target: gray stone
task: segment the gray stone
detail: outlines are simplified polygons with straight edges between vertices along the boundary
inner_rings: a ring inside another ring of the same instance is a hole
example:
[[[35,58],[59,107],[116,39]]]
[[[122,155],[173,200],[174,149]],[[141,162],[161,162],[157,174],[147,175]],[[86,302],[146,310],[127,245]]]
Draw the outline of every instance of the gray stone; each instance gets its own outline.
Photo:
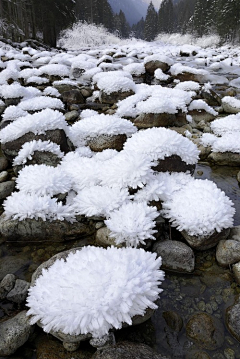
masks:
[[[109,94],[101,90],[99,93],[99,101],[103,104],[114,104],[132,95],[134,95],[134,93],[132,90],[120,92],[113,92]]]
[[[195,74],[183,71],[183,72],[175,76],[174,77],[182,82],[185,81],[193,81],[201,83],[207,82],[207,80],[204,75],[199,74]]]
[[[224,229],[219,233],[215,231],[212,235],[200,236],[193,236],[189,235],[186,231],[182,231],[181,233],[188,243],[193,249],[202,250],[206,250],[214,247],[221,241],[219,240],[223,240],[227,238],[230,232],[230,229]]]
[[[0,299],[4,299],[7,296],[8,292],[12,290],[15,284],[16,278],[17,277],[13,274],[7,274],[2,280],[0,284]]]
[[[168,71],[170,67],[167,63],[157,60],[153,60],[146,62],[145,67],[146,72],[153,76],[156,69],[160,69],[164,72]]]
[[[240,262],[239,262],[235,264],[233,264],[232,269],[235,280],[238,284],[239,286],[240,284]]]
[[[217,165],[230,166],[236,166],[236,167],[240,166],[240,155],[239,153],[227,152],[212,152],[208,157],[207,159],[208,161]]]
[[[65,92],[73,90],[79,90],[79,88],[77,84],[76,85],[70,84],[65,83],[67,84],[62,83],[64,84],[53,84],[53,87],[57,89],[61,95],[62,94]]]
[[[178,115],[166,113],[152,114],[153,113],[148,114],[142,113],[134,120],[134,125],[138,127],[140,129],[156,127],[172,127],[174,126],[179,127],[187,124],[186,116],[182,114],[178,116]]]
[[[111,238],[110,235],[110,231],[107,227],[103,227],[99,229],[98,229],[96,233],[96,243],[105,247],[108,246],[113,246],[111,245],[118,247],[122,247],[122,245],[116,245],[114,238]]]
[[[62,99],[64,103],[71,104],[83,104],[85,101],[83,96],[80,90],[76,89],[74,89],[72,90],[63,92],[61,95],[62,95]]]
[[[180,315],[176,312],[172,311],[165,311],[167,312],[163,312],[162,315],[165,320],[166,323],[170,329],[176,332],[180,332],[182,330],[183,324],[183,320]]]
[[[0,200],[6,199],[14,190],[15,188],[15,182],[13,181],[8,181],[0,183]]]
[[[0,173],[0,183],[5,182],[8,178],[8,172],[7,171],[3,171],[1,172]]]
[[[112,135],[102,134],[87,140],[87,144],[93,152],[101,152],[106,149],[114,149],[120,152],[123,148],[124,143],[126,142],[127,136],[124,134]]]
[[[1,280],[8,274],[13,274],[17,272],[25,267],[27,263],[27,258],[24,256],[20,257],[12,256],[4,256],[0,261],[0,280]]]
[[[182,160],[180,156],[177,155],[173,155],[168,157],[167,156],[163,159],[157,161],[157,165],[153,166],[154,171],[163,172],[185,172],[189,171],[192,175],[193,174],[195,169],[195,165],[193,164],[188,164]]]
[[[237,180],[240,184],[240,170],[237,174]]]
[[[186,331],[187,337],[191,339],[194,342],[201,347],[205,349],[211,350],[215,350],[219,348],[223,345],[224,341],[224,329],[223,325],[219,320],[212,316],[208,314],[204,313],[197,313],[192,316],[189,320],[186,325]]]
[[[71,240],[78,239],[87,235],[92,235],[95,233],[95,229],[94,225],[89,223],[88,221],[84,219],[77,221],[73,223],[66,221],[55,220],[51,222],[40,219],[37,220],[33,219],[26,219],[22,221],[10,219],[6,219],[4,213],[0,218],[0,230],[1,234],[5,237],[7,241],[17,241],[21,242],[28,241],[34,242],[35,241],[54,241],[59,242]]]
[[[221,98],[216,92],[211,89],[207,90],[209,91],[203,91],[202,90],[201,95],[206,101],[209,106],[221,106]]]
[[[196,124],[197,124],[201,121],[204,121],[204,123],[212,121],[216,116],[213,115],[209,113],[204,110],[191,110],[193,111],[189,111],[188,114],[191,115]]]
[[[14,287],[8,294],[6,298],[10,301],[20,304],[20,303],[24,302],[27,296],[28,290],[30,286],[30,283],[24,280],[18,279],[17,279]]]
[[[218,245],[217,247],[216,254],[216,258],[219,265],[227,267],[232,264],[236,263],[240,261],[240,241],[239,241],[232,239],[229,239],[225,240],[221,240]]]
[[[16,175],[17,175],[20,170],[25,166],[39,164],[37,165],[44,164],[50,166],[57,167],[59,163],[60,165],[61,159],[58,155],[48,151],[36,151],[30,156],[32,157],[31,159],[27,159],[26,163],[23,165],[21,165],[13,166],[13,170]]]
[[[79,112],[77,110],[73,110],[73,111],[68,112],[65,114],[65,118],[67,122],[69,122],[76,121],[79,117]]]
[[[235,107],[230,104],[230,103],[223,101],[222,100],[222,105],[225,112],[231,114],[236,114],[240,112],[240,107]]]
[[[0,356],[7,356],[12,354],[27,341],[29,337],[32,332],[33,327],[29,324],[29,320],[26,316],[26,311],[22,311],[14,317],[5,321],[0,324]]]
[[[4,157],[0,157],[0,171],[3,171],[7,169],[8,165],[8,160]]]
[[[239,341],[240,341],[240,295],[238,296],[237,297],[235,303],[231,306],[227,308],[226,313],[226,325],[231,334]]]
[[[144,344],[128,342],[120,342],[122,343],[117,343],[116,345],[98,350],[93,356],[92,359],[167,359],[167,357],[161,355],[153,351],[151,348]]]
[[[162,256],[162,268],[166,270],[191,273],[194,269],[195,263],[195,257],[192,249],[184,243],[182,242],[171,240],[163,240],[154,244],[153,251],[157,253],[157,256]]]

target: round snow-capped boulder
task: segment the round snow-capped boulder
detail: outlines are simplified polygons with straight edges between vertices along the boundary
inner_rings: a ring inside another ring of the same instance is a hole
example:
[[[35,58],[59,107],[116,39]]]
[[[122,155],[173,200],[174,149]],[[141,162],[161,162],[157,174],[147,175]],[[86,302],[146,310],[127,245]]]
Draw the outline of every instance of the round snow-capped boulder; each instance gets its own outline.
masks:
[[[121,77],[107,76],[106,78],[102,77],[97,83],[98,88],[100,89],[99,98],[100,102],[103,103],[113,104],[126,98],[129,96],[134,95],[135,91],[135,83],[130,79],[126,77]]]
[[[156,308],[155,301],[161,291],[159,285],[164,278],[163,272],[159,270],[161,263],[161,258],[156,258],[156,254],[133,248],[119,248],[111,247],[107,249],[97,247],[87,246],[60,253],[41,265],[33,275],[32,282],[27,300],[27,304],[30,309],[26,314],[30,316],[30,324],[36,323],[45,330],[64,342],[65,349],[73,350],[83,340],[93,337],[94,342],[108,335],[109,329],[119,329],[126,324],[132,325],[135,316],[146,314],[148,319],[150,311]],[[55,308],[55,314],[50,310],[53,304]],[[45,290],[49,291],[49,295],[45,296]]]
[[[163,240],[155,243],[153,247],[153,251],[157,253],[158,256],[161,256],[162,260],[162,268],[166,270],[189,273],[193,272],[195,264],[195,257],[192,249],[184,243],[182,242],[171,240]]]
[[[173,60],[166,56],[158,54],[154,54],[156,55],[152,55],[145,57],[144,61],[144,65],[146,70],[149,74],[153,76],[155,71],[155,70],[160,69],[164,72],[168,71],[170,67],[173,64]]]
[[[142,113],[134,120],[134,124],[137,128],[142,129],[146,128],[159,127],[175,127],[173,126],[180,127],[185,125],[188,123],[186,119],[186,115],[182,114],[178,116],[178,114],[162,113]]]
[[[209,235],[202,236],[198,235],[199,236],[190,235],[185,231],[181,231],[181,232],[183,236],[191,247],[198,250],[207,250],[207,249],[215,247],[220,241],[227,238],[229,234],[230,230],[229,229],[225,229],[220,232],[220,233],[216,231],[215,230],[213,234]]]
[[[230,96],[226,96],[222,98],[222,104],[224,111],[231,114],[235,114],[240,112],[240,100]]]

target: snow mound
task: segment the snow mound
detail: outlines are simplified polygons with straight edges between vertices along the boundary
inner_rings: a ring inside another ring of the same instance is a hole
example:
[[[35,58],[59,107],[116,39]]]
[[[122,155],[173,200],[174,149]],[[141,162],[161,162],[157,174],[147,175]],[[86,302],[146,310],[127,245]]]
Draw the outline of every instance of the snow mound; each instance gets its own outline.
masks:
[[[128,72],[132,75],[137,76],[142,76],[140,75],[145,74],[145,68],[143,64],[141,63],[133,63],[129,64],[125,66],[124,66],[123,70]]]
[[[107,94],[110,94],[116,92],[128,92],[132,91],[135,92],[135,84],[133,81],[126,77],[116,77],[113,75],[114,76],[110,76],[102,77],[98,80],[97,85],[98,88],[103,91]]]
[[[163,159],[170,156],[175,155],[180,156],[182,160],[188,164],[195,164],[198,160],[198,156],[199,152],[196,145],[187,138],[183,136],[172,130],[164,128],[152,128],[143,131],[139,131],[126,141],[124,145],[124,150],[130,152],[128,153],[136,152],[148,155],[152,160]]]
[[[173,193],[170,199],[163,203],[163,215],[171,221],[172,225],[180,231],[186,231],[189,235],[198,236],[207,236],[213,234],[215,230],[220,233],[222,229],[233,226],[233,217],[235,210],[233,207],[233,203],[213,182],[206,180],[195,180],[187,184],[180,190]]]
[[[233,133],[229,132],[224,133],[221,137],[218,137],[213,134],[207,134],[207,133],[202,135],[201,142],[204,146],[212,146],[212,152],[227,152],[240,153],[240,152],[239,131]]]
[[[210,114],[214,115],[212,116],[216,116],[219,114],[215,110],[204,101],[200,99],[198,100],[193,100],[190,105],[189,108],[190,111],[194,110],[198,110],[199,111],[203,110]]]
[[[53,109],[60,110],[64,109],[64,105],[62,101],[60,99],[54,98],[47,96],[38,96],[40,97],[36,97],[29,99],[23,100],[23,101],[19,103],[18,107],[23,110],[26,111],[39,111],[45,109]]]
[[[109,219],[104,221],[110,231],[110,237],[114,238],[117,245],[123,243],[127,246],[137,247],[140,244],[145,244],[145,239],[151,239],[155,240],[153,234],[157,232],[154,228],[155,226],[155,220],[159,215],[156,207],[148,206],[146,202],[131,202],[124,204],[118,209],[110,213]]]
[[[240,112],[239,114],[226,116],[227,117],[217,119],[212,122],[211,123],[211,130],[217,135],[222,135],[226,133],[229,133],[240,132]]]
[[[30,324],[40,321],[45,332],[60,331],[66,334],[75,335],[91,333],[93,337],[99,338],[108,333],[111,328],[120,329],[123,323],[132,324],[132,316],[145,314],[147,308],[157,309],[155,302],[162,290],[159,286],[164,278],[164,273],[159,269],[161,265],[161,258],[156,258],[156,254],[133,248],[117,248],[111,247],[106,249],[88,246],[79,251],[69,254],[65,261],[62,259],[56,260],[50,268],[42,270],[42,275],[38,277],[34,286],[30,288],[27,303],[29,309],[27,313],[30,317]]]
[[[171,75],[176,76],[183,73],[188,73],[198,75],[207,75],[209,74],[208,71],[201,69],[197,69],[193,67],[183,65],[179,63],[175,63],[175,64],[171,66],[170,71]]]
[[[24,143],[18,154],[15,158],[13,162],[13,166],[25,164],[27,160],[31,160],[33,155],[35,151],[48,152],[55,154],[60,158],[64,157],[64,153],[60,150],[60,146],[55,143],[54,143],[50,141],[35,140]]]
[[[31,115],[29,114],[23,117],[19,117],[13,122],[8,125],[0,131],[0,142],[5,143],[11,141],[13,141],[18,138],[29,132],[33,132],[35,135],[40,134],[45,134],[47,130],[62,129],[67,131],[67,123],[63,114],[58,111],[50,109],[46,109]]]
[[[70,73],[70,69],[66,65],[60,64],[48,64],[39,68],[39,74],[41,75],[45,74],[46,75],[51,75],[63,77],[68,77]]]
[[[164,63],[165,63],[170,66],[174,64],[174,61],[170,58],[164,55],[156,54],[152,55],[151,55],[144,58],[144,65],[148,63],[149,62],[153,61],[154,62],[158,61]]]

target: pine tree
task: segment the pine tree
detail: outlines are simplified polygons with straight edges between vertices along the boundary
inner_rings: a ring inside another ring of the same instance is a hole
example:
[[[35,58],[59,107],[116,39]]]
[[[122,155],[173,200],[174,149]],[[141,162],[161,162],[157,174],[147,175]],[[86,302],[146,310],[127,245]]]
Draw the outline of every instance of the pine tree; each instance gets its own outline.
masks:
[[[140,21],[136,24],[135,24],[132,26],[132,30],[134,34],[135,37],[141,39],[145,38],[144,37],[144,30],[145,22],[143,18],[143,16]]]
[[[161,32],[168,33],[172,33],[174,29],[174,25],[175,21],[174,16],[174,12],[172,0],[163,0],[158,12],[158,31]]]
[[[144,32],[144,39],[147,41],[152,41],[156,37],[158,30],[158,16],[156,11],[154,7],[152,2],[151,1],[148,7],[145,21]]]
[[[115,29],[120,37],[123,38],[128,38],[130,33],[130,27],[126,19],[125,15],[121,9],[119,12],[119,14],[116,14],[114,20]]]

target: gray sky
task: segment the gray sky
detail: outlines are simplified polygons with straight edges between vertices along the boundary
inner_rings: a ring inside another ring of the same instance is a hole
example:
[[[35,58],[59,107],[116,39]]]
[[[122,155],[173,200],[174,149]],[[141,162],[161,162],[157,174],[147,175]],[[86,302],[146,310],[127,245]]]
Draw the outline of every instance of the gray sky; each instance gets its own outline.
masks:
[[[158,10],[160,5],[162,1],[163,0],[152,0],[153,5],[154,5],[157,10]],[[145,1],[148,5],[151,1],[151,0],[144,0],[144,3]]]

